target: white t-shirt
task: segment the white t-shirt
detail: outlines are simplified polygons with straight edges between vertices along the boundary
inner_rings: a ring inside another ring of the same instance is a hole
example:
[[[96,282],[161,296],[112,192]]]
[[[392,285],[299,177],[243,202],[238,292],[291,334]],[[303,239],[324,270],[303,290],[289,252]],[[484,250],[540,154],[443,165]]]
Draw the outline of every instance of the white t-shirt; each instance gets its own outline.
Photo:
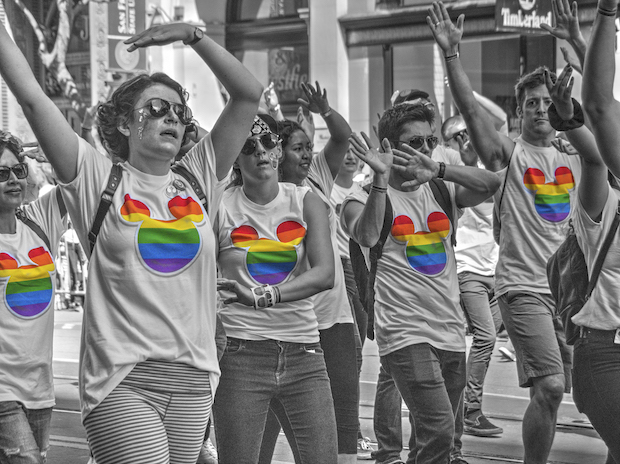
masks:
[[[385,355],[413,344],[428,343],[438,349],[459,352],[465,352],[465,335],[463,314],[459,305],[459,291],[455,260],[451,237],[454,231],[447,216],[435,199],[429,185],[424,183],[418,190],[403,193],[388,186],[388,193],[393,209],[393,224],[378,262],[375,284],[375,332],[380,355]],[[364,205],[367,198],[366,192],[345,198],[343,209],[349,201],[358,201]],[[453,206],[455,203],[455,187],[453,183],[446,182]]]
[[[589,299],[578,313],[571,318],[576,325],[603,330],[610,330],[620,328],[620,275],[620,230],[617,231],[606,256],[597,282]],[[575,213],[573,221],[578,242],[582,250],[591,276],[595,261],[611,226],[618,207],[619,192],[610,187],[600,223],[593,221],[586,212],[580,202],[576,203]]]
[[[89,262],[89,277],[87,286],[80,358],[80,394],[83,418],[87,416],[126,376],[137,363],[148,359],[184,363],[208,374],[213,394],[217,385],[219,370],[215,344],[216,292],[216,244],[210,220],[218,209],[224,184],[218,181],[215,172],[215,157],[210,135],[206,135],[180,162],[202,182],[210,210],[205,212],[196,194],[183,178],[171,171],[162,176],[146,174],[127,163],[122,164],[122,178],[103,222],[94,251]],[[88,234],[110,174],[112,162],[80,138],[77,177],[63,188],[68,209],[85,252],[89,254]]]
[[[56,266],[54,260],[60,238],[66,227],[66,219],[61,218],[55,189],[24,207],[25,214],[40,227],[47,236],[52,250],[48,249],[43,240],[28,226],[21,221],[16,220],[16,234],[0,234],[0,289],[2,296],[0,303],[0,401],[18,401],[31,410],[52,407],[55,403],[54,398],[52,364],[52,350],[54,319],[54,298],[56,287]]]
[[[510,290],[517,290],[550,294],[546,272],[546,262],[565,239],[570,218],[577,200],[577,187],[581,173],[580,158],[574,155],[570,156],[552,147],[536,147],[524,141],[520,137],[515,140],[515,146],[509,166],[498,174],[503,177],[506,185],[501,202],[501,233],[498,263],[496,269],[496,295],[500,296]],[[495,202],[499,202],[504,188],[502,184],[494,196]]]
[[[348,188],[342,187],[335,183],[334,184],[330,198],[331,206],[336,212],[337,217],[340,218],[341,207],[342,203],[347,196],[359,191],[363,189],[358,182],[353,182],[352,186]],[[345,233],[339,219],[337,222],[337,238],[339,253],[341,257],[349,258],[349,236]]]
[[[259,205],[248,199],[240,185],[225,191],[219,219],[219,237],[220,251],[218,259],[219,267],[223,277],[235,280],[246,287],[250,288],[265,284],[276,285],[288,282],[308,270],[305,242],[307,224],[304,220],[304,198],[309,189],[289,183],[279,183],[279,192],[275,199],[265,205]],[[253,340],[275,340],[302,343],[314,343],[319,341],[317,318],[314,312],[313,297],[295,301],[279,303],[271,308],[255,310],[240,303],[225,304],[219,312],[228,337]],[[222,291],[222,299],[232,296]]]
[[[316,295],[314,303],[320,330],[325,330],[338,323],[353,323],[352,312],[346,290],[343,267],[341,262],[337,236],[339,218],[331,206],[330,197],[334,184],[334,180],[326,160],[324,150],[323,150],[313,157],[309,172],[308,177],[321,187],[319,189],[311,180],[305,179],[303,185],[311,188],[323,201],[327,207],[331,241],[334,256],[335,272],[334,285],[332,289],[326,290]]]
[[[457,262],[457,273],[470,272],[485,276],[490,276],[494,275],[498,257],[499,246],[494,242],[492,221],[494,202],[490,199],[476,206],[463,209],[463,213],[459,220],[457,235],[457,244],[455,248],[455,254]]]

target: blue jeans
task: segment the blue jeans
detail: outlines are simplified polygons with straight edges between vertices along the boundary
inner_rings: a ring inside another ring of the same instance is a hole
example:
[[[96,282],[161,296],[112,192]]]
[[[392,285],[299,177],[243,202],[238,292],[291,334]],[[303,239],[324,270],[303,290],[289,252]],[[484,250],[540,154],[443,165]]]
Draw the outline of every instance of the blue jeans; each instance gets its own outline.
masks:
[[[392,377],[413,418],[415,433],[416,462],[427,464],[444,464],[449,462],[455,430],[455,419],[465,384],[465,353],[439,350],[426,343],[411,345],[381,357],[381,363],[386,373]]]
[[[499,309],[494,294],[494,277],[481,275],[469,272],[463,272],[458,274],[461,304],[473,335],[472,345],[467,360],[467,380],[464,399],[465,405],[468,409],[481,409],[484,381],[495,344],[497,331],[501,328],[502,321]]]
[[[0,402],[0,464],[44,464],[48,461],[46,457],[49,447],[49,439],[52,408],[38,409],[27,409],[21,403],[13,401]]]
[[[319,343],[303,344],[271,340],[252,341],[229,338],[220,365],[222,373],[213,408],[217,446],[220,464],[253,464],[258,462],[262,439],[269,410],[274,412],[286,435],[296,463],[316,463],[337,464],[337,438],[335,418],[329,380],[327,374],[322,350]]]
[[[573,394],[575,403],[580,412],[584,412],[609,449],[609,453],[616,463],[620,463],[620,387],[620,345],[585,339],[578,339],[574,346],[573,371]],[[609,458],[607,462],[615,462]]]

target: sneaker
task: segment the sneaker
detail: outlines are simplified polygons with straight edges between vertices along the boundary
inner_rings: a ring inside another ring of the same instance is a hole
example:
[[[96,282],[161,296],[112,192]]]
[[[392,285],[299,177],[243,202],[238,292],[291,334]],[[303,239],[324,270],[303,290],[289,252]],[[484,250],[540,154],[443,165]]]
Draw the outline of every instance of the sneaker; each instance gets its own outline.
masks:
[[[503,357],[511,361],[516,361],[516,357],[514,353],[509,349],[506,347],[500,347],[499,350]]]
[[[449,464],[470,464],[461,456],[454,456],[456,457],[451,457],[450,460]]]
[[[217,451],[215,447],[209,438],[203,443],[202,449],[201,448],[197,464],[218,464],[218,458]]]
[[[371,440],[367,436],[362,438],[358,438],[357,443],[357,459],[364,460],[369,460],[373,459],[372,457],[372,453],[374,450],[371,445]]]
[[[491,423],[480,410],[473,410],[475,411],[465,413],[464,424],[464,433],[477,436],[491,436],[503,433],[503,429]]]

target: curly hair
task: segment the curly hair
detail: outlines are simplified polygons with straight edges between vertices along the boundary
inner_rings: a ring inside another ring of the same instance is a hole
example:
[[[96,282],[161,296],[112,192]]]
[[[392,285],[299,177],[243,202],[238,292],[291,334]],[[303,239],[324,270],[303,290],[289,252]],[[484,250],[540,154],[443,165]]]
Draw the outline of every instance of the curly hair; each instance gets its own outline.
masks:
[[[515,86],[515,94],[518,108],[522,106],[525,98],[525,89],[531,89],[546,85],[545,76],[545,71],[549,72],[550,77],[554,85],[557,79],[557,75],[545,66],[540,66],[533,71],[522,76],[517,82]]]
[[[434,126],[435,114],[432,108],[422,105],[410,105],[402,104],[387,109],[380,118],[378,126],[378,136],[381,141],[386,138],[389,140],[399,140],[405,124],[418,121],[427,122],[432,127]]]
[[[148,88],[157,84],[162,84],[176,91],[180,98],[182,104],[187,104],[188,94],[179,83],[164,73],[155,73],[151,75],[141,74],[121,84],[108,101],[100,105],[97,111],[97,130],[105,148],[110,154],[123,160],[127,159],[129,152],[128,137],[121,133],[117,128],[130,121],[133,121],[135,105],[144,91]]]
[[[285,119],[277,122],[277,132],[282,142],[282,146],[283,150],[287,147],[289,139],[295,131],[300,131],[305,133],[301,125],[296,122],[291,120]]]
[[[10,133],[5,131],[0,131],[0,158],[7,148],[17,159],[20,163],[24,161],[25,157],[23,150],[21,141]]]

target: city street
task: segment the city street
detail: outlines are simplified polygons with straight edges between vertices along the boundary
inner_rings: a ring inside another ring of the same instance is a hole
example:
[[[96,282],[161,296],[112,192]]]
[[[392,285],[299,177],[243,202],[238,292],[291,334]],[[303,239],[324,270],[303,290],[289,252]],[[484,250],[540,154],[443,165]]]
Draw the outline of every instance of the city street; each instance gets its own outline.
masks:
[[[81,322],[81,311],[55,311],[54,368],[57,403],[54,413],[51,436],[51,447],[48,457],[48,464],[86,464],[90,458],[84,430],[80,421],[77,385],[78,359]],[[517,387],[515,363],[502,358],[498,350],[505,342],[498,341],[486,380],[483,411],[492,421],[504,429],[504,434],[493,438],[485,438],[463,435],[463,450],[466,460],[471,464],[494,463],[522,463],[521,424],[523,413],[528,402],[528,391]],[[570,395],[566,395],[559,412],[557,432],[549,463],[584,464],[601,464],[605,462],[606,448],[589,424],[586,417],[578,413]],[[364,349],[364,362],[362,375],[360,416],[363,434],[373,440],[372,417],[375,387],[379,361],[375,342],[367,342]],[[290,464],[294,462],[285,439],[281,434],[273,461],[276,464]],[[404,442],[407,443],[409,430],[407,412],[403,411]],[[402,456],[406,460],[406,449]]]

